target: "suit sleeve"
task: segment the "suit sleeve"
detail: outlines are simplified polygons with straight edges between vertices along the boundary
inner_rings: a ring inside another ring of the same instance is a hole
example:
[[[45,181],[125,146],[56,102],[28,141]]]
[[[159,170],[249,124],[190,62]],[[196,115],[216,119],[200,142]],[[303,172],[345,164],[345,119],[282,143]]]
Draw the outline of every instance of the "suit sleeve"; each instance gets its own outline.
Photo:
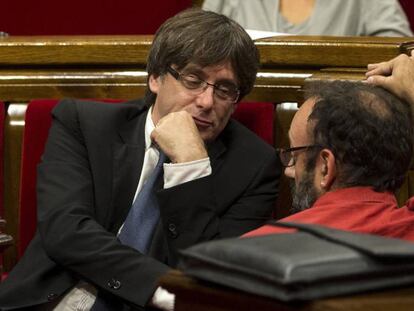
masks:
[[[85,144],[83,134],[80,127],[76,102],[64,101],[56,107],[53,114],[54,118],[42,161],[38,168],[38,229],[42,238],[43,246],[49,257],[59,265],[70,271],[75,275],[101,289],[119,297],[128,303],[137,306],[145,306],[157,286],[157,278],[169,270],[167,266],[127,246],[121,244],[113,233],[108,232],[96,219],[94,182],[92,176],[88,155],[88,149]]]

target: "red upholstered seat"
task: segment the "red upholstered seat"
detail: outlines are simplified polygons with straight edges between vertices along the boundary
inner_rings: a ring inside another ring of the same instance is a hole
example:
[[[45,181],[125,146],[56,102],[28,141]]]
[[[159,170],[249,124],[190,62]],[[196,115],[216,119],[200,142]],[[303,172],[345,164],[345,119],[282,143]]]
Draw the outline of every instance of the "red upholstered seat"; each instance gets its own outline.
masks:
[[[36,227],[36,167],[43,153],[44,148],[51,122],[50,112],[58,100],[35,100],[30,103],[26,111],[25,122],[25,126],[22,147],[21,178],[20,182],[19,221],[18,228],[20,241],[17,245],[18,257],[21,257],[27,245],[33,237]]]
[[[5,112],[5,104],[2,102],[0,102],[0,159],[0,163],[4,163],[3,157],[4,155],[4,142]],[[0,218],[3,218],[4,214],[3,198],[4,190],[3,169],[3,165],[0,165]]]
[[[149,1],[127,0],[76,0],[66,1],[44,0],[40,1],[14,0],[12,1],[2,1],[0,30],[11,35],[117,35],[140,34],[153,34],[166,19],[191,6],[191,0],[155,0]]]
[[[43,99],[39,100],[32,100],[29,104],[26,113],[22,155],[20,194],[19,232],[20,240],[17,246],[19,259],[21,257],[25,249],[32,238],[36,229],[36,167],[39,162],[43,152],[48,133],[51,123],[51,111],[58,101],[51,99]],[[270,103],[240,103],[234,115],[234,117],[244,124],[270,144],[273,144],[273,128],[274,106]]]
[[[399,0],[407,16],[411,26],[411,28],[414,32],[414,1],[412,0]]]
[[[5,106],[3,102],[0,102],[0,159],[0,163],[4,163],[4,158],[3,160],[4,152],[4,131],[5,123],[4,125],[5,119]],[[0,218],[4,218],[4,208],[3,203],[4,201],[3,196],[4,192],[3,165],[0,165]],[[2,266],[3,260],[2,256],[0,256],[0,267]]]
[[[51,123],[51,111],[58,101],[57,99],[37,99],[31,101],[27,108],[25,118],[25,125],[22,146],[21,179],[20,181],[19,224],[19,242],[17,245],[18,257],[20,258],[23,254],[25,249],[31,240],[36,229],[36,220],[37,216],[36,209],[36,168],[43,153],[49,130]],[[104,100],[108,102],[119,102],[122,100]]]
[[[248,128],[255,133],[265,141],[274,146],[274,129],[273,125],[274,119],[275,107],[273,103],[263,102],[253,102],[249,103],[239,103],[237,108],[232,117],[237,120]]]

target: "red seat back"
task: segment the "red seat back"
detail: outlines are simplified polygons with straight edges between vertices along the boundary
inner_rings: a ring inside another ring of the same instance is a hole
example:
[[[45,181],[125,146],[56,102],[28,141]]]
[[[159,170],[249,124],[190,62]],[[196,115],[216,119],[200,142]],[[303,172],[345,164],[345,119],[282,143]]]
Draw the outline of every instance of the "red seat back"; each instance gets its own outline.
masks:
[[[18,257],[20,258],[33,236],[36,229],[37,210],[36,201],[36,193],[37,165],[40,161],[44,149],[52,119],[51,118],[51,111],[58,102],[58,99],[37,99],[31,101],[27,108],[25,118],[25,125],[23,137],[20,187],[19,216],[18,229],[19,241],[17,244]],[[106,100],[110,102],[119,102],[122,100]]]
[[[5,106],[3,102],[0,102],[0,159],[1,163],[0,168],[0,218],[4,218],[4,208],[3,204],[4,200],[3,198],[4,190],[4,173],[3,168],[4,158],[3,160],[4,154],[4,138],[5,116]],[[2,271],[3,258],[0,255],[0,277],[2,277],[1,273]],[[0,231],[1,233],[2,229],[0,226]]]
[[[240,122],[264,140],[273,146],[274,144],[274,128],[273,126],[275,110],[275,106],[273,103],[263,102],[253,102],[249,103],[245,102],[246,103],[239,103],[237,108],[233,115],[233,118]]]
[[[399,0],[406,14],[411,26],[411,28],[414,32],[414,1],[412,0]]]
[[[20,241],[17,246],[19,259],[21,257],[25,249],[32,238],[36,229],[36,221],[37,217],[36,206],[36,168],[43,153],[44,148],[51,122],[51,111],[58,101],[51,99],[43,99],[39,100],[31,100],[26,111],[23,141],[22,154],[19,214],[19,235]],[[270,103],[240,103],[234,114],[234,118],[240,121],[270,144],[273,144],[273,126],[274,106]]]
[[[155,0],[149,1],[127,0],[76,0],[66,1],[44,0],[39,1],[19,0],[2,1],[1,19],[0,30],[11,35],[115,35],[142,34],[153,34],[166,19],[191,6],[191,0]]]
[[[3,164],[4,162],[4,138],[5,118],[5,106],[3,102],[0,102],[0,163]],[[0,218],[3,218],[4,214],[3,198],[4,192],[4,182],[3,175],[4,177],[3,165],[0,165]]]

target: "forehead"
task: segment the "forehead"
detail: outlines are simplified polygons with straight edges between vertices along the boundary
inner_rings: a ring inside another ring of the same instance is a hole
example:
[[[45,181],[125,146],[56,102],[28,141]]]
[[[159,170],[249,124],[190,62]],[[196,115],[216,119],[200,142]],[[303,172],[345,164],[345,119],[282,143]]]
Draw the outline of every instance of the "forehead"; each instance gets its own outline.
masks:
[[[302,104],[300,108],[296,113],[291,123],[289,131],[289,138],[291,146],[292,147],[307,145],[312,144],[312,140],[310,135],[308,119],[312,111],[316,99],[312,98],[307,100]]]
[[[186,73],[192,72],[190,73],[195,73],[200,75],[206,77],[212,76],[220,78],[224,78],[229,80],[236,81],[236,75],[230,62],[226,61],[220,63],[206,66],[202,66],[194,63],[189,63],[181,70]]]

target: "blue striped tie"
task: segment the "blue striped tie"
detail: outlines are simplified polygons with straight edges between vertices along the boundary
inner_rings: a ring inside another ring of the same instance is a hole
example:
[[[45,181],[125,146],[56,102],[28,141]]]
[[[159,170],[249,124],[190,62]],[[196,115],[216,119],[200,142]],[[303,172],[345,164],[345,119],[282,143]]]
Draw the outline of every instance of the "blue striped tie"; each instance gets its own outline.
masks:
[[[164,153],[160,152],[159,159],[153,171],[146,181],[134,202],[125,221],[121,232],[118,237],[121,242],[134,248],[145,254],[147,253],[149,244],[156,225],[159,218],[159,210],[154,191],[154,185],[162,170],[166,157]]]

